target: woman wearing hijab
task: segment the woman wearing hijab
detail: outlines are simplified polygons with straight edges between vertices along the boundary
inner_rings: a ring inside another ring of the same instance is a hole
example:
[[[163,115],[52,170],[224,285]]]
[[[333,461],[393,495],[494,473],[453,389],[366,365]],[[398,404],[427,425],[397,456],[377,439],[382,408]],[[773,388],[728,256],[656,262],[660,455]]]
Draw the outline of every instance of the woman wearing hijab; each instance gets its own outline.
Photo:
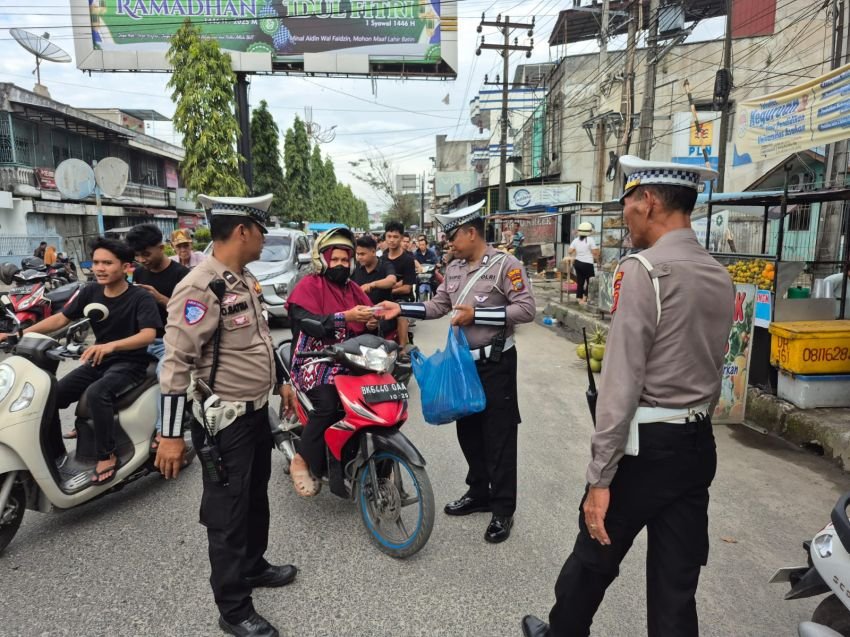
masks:
[[[43,258],[45,265],[51,266],[55,264],[57,260],[57,251],[55,246],[50,245],[46,248],[45,253]]]
[[[588,282],[595,274],[594,264],[599,258],[600,252],[594,241],[590,236],[593,232],[593,225],[587,221],[578,225],[577,236],[570,245],[568,252],[569,256],[574,259],[574,268],[576,273],[577,287],[576,296],[579,304],[585,305],[587,301]]]
[[[317,479],[325,470],[324,432],[341,418],[341,405],[333,381],[335,375],[346,372],[340,365],[333,363],[314,363],[309,359],[298,358],[297,353],[321,350],[363,333],[369,321],[375,321],[369,297],[349,278],[353,270],[354,254],[354,236],[347,228],[335,228],[320,235],[313,246],[313,261],[314,273],[303,278],[294,288],[288,298],[287,309],[293,335],[292,382],[300,391],[305,392],[314,406],[300,440],[298,451],[291,464],[291,474],[295,490],[301,496],[314,496],[322,485]],[[301,331],[301,324],[306,318],[320,322],[324,328],[324,337],[314,338]],[[287,410],[294,408],[294,395],[289,391],[283,399]]]

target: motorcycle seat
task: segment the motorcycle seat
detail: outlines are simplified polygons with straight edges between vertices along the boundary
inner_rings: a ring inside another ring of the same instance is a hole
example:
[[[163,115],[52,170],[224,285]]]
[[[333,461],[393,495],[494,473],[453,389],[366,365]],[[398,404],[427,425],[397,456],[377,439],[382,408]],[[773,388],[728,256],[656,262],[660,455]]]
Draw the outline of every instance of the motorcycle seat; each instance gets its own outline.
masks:
[[[74,283],[64,285],[46,293],[45,296],[50,300],[53,305],[63,304],[78,290],[80,286]]]
[[[288,375],[291,371],[292,367],[292,341],[288,339],[281,342],[276,349],[276,352]]]
[[[115,414],[130,406],[148,389],[158,384],[158,379],[156,373],[157,361],[152,359],[148,366],[144,379],[138,384],[128,387],[118,395],[113,405]],[[91,418],[91,413],[88,406],[88,392],[86,391],[79,400],[74,414],[79,418],[87,419]]]

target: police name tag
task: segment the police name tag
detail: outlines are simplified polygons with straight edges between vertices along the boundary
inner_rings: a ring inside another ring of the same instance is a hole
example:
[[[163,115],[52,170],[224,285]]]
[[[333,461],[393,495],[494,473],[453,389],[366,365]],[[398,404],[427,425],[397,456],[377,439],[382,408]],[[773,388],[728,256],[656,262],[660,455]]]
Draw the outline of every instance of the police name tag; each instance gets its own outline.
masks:
[[[382,385],[370,385],[361,387],[364,401],[368,404],[393,401],[408,400],[410,396],[407,389],[402,383],[393,383]]]

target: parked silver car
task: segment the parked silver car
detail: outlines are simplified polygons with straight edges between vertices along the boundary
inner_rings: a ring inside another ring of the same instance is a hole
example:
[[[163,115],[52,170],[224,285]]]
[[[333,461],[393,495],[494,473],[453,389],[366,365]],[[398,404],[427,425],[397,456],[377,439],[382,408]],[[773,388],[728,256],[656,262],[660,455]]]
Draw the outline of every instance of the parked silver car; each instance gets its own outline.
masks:
[[[285,305],[289,293],[300,279],[310,272],[310,242],[308,237],[303,231],[287,228],[270,228],[266,236],[263,250],[259,259],[248,264],[247,268],[257,279],[260,283],[269,314],[271,319],[285,320],[287,316]],[[210,255],[212,248],[211,242],[203,252]]]

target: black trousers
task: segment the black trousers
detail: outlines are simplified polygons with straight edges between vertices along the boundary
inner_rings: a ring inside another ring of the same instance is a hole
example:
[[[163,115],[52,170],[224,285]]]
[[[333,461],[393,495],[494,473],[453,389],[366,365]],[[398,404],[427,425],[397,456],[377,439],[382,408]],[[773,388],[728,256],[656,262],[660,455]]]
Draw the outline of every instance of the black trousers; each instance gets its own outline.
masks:
[[[305,460],[314,476],[321,476],[325,472],[327,459],[324,438],[325,431],[343,417],[342,406],[335,386],[329,384],[315,387],[307,392],[307,396],[313,404],[314,409],[309,416],[308,421],[304,428],[297,448],[298,452]]]
[[[516,508],[517,480],[517,441],[520,418],[517,395],[517,351],[514,347],[502,353],[500,362],[480,361],[475,364],[486,395],[486,406],[485,411],[457,420],[457,436],[469,468],[466,480],[469,496],[489,502],[495,515],[511,516]]]
[[[648,636],[653,637],[696,637],[699,633],[695,597],[701,566],[706,564],[709,550],[708,531],[709,488],[716,471],[716,450],[710,420],[685,424],[652,423],[640,425],[640,451],[638,456],[623,456],[610,487],[610,505],[604,523],[612,544],[604,547],[590,537],[580,508],[579,522],[580,530],[572,553],[564,565],[555,586],[556,602],[549,615],[551,637],[584,637],[588,635],[593,618],[607,588],[619,573],[619,565],[629,550],[637,534],[647,526],[648,544],[646,569]]]
[[[595,269],[593,264],[583,262],[576,260],[574,263],[574,267],[576,274],[577,286],[576,299],[581,299],[587,296],[589,280],[595,276]]]
[[[57,410],[54,417],[48,443],[49,447],[55,458],[65,453],[65,448],[61,436],[61,427],[58,410],[66,408],[78,401],[86,390],[94,428],[96,451],[98,460],[108,460],[115,449],[113,431],[115,415],[113,405],[116,395],[144,381],[148,362],[122,361],[95,366],[81,365],[58,381],[56,388],[57,394]]]
[[[237,623],[247,618],[253,610],[251,591],[243,577],[261,573],[269,565],[263,557],[268,545],[269,519],[268,483],[270,478],[272,441],[267,410],[263,408],[239,418],[215,437],[229,478],[229,484],[225,486],[211,482],[203,474],[203,492],[200,510],[200,521],[207,529],[209,558],[211,566],[210,581],[216,603],[222,616],[231,623]],[[204,445],[204,431],[200,424],[193,422],[191,435],[197,449]]]

